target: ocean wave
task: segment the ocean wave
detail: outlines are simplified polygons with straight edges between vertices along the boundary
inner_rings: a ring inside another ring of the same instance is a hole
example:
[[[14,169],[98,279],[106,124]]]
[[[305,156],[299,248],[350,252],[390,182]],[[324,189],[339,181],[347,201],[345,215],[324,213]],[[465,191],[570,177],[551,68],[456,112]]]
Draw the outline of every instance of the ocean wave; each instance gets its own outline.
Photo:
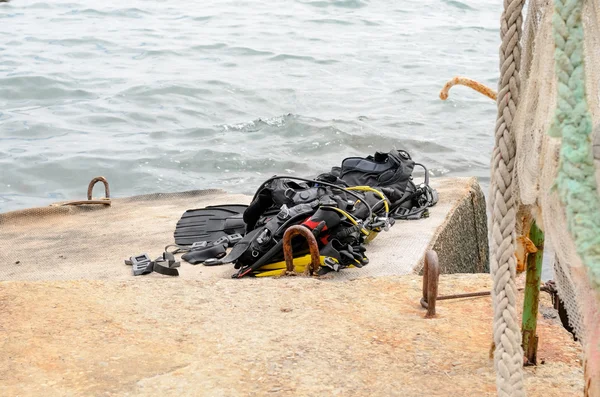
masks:
[[[44,76],[36,76],[28,75],[26,76],[17,76],[0,78],[0,99],[6,99],[12,102],[19,100],[41,101],[45,100],[84,99],[88,99],[96,97],[94,93],[77,87],[74,83]]]
[[[365,0],[330,0],[316,1],[296,0],[303,4],[321,8],[334,7],[354,9],[361,8],[368,6],[369,2]]]

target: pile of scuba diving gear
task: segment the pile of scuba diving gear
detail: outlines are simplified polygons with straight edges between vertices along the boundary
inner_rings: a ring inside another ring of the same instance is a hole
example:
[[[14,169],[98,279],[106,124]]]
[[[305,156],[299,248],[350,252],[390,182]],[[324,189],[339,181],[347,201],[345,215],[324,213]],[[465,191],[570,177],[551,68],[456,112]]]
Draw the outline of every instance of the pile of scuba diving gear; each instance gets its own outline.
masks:
[[[287,176],[276,176],[265,181],[257,190],[250,205],[232,205],[214,206],[186,211],[178,222],[174,233],[175,245],[167,246],[165,255],[184,252],[182,259],[192,264],[202,263],[208,266],[232,263],[237,271],[232,278],[282,275],[286,268],[283,251],[283,236],[290,226],[301,225],[310,230],[318,243],[320,263],[318,275],[351,267],[362,267],[368,264],[365,245],[383,230],[387,231],[399,219],[420,219],[429,215],[429,208],[438,202],[437,192],[430,187],[427,169],[422,165],[414,162],[406,151],[393,150],[388,153],[377,152],[374,156],[345,158],[340,167],[335,167],[311,180]],[[311,261],[306,240],[300,236],[291,239],[295,270],[302,271]],[[416,164],[425,170],[424,182],[416,186],[411,176]],[[177,247],[174,251],[168,252],[169,247]]]

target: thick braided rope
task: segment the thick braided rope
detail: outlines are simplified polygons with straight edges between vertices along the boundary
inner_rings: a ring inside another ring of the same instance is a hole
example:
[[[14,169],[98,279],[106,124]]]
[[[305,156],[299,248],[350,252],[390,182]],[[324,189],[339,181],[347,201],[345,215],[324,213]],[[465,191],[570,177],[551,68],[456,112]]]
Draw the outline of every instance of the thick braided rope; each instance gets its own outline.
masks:
[[[501,20],[500,77],[497,102],[498,112],[495,135],[495,145],[492,157],[491,192],[490,198],[492,210],[491,231],[491,271],[494,285],[492,292],[494,299],[494,340],[496,348],[494,355],[498,396],[525,396],[522,372],[523,355],[521,343],[521,335],[516,306],[517,288],[515,283],[516,267],[516,260],[515,256],[516,240],[515,230],[517,206],[513,191],[513,171],[515,163],[516,147],[514,135],[511,130],[519,99],[520,80],[519,75],[521,56],[520,39],[522,32],[522,10],[525,0],[504,0],[504,9]]]
[[[599,385],[592,386],[592,379],[596,379],[600,358],[600,333],[593,317],[598,316],[597,310],[600,303],[600,198],[595,177],[592,142],[592,120],[586,97],[584,39],[584,31],[581,18],[583,5],[583,0],[554,0],[553,31],[555,46],[555,66],[557,78],[557,106],[549,135],[562,138],[557,176],[555,183],[561,202],[565,206],[568,229],[574,241],[578,253],[587,271],[590,286],[595,290],[595,303],[593,298],[586,303],[587,308],[584,322],[586,329],[586,367],[587,387],[594,388],[598,392]]]
[[[584,35],[581,19],[583,0],[555,0],[555,11],[553,17],[553,30],[555,42],[555,64],[558,81],[558,90],[557,107],[550,132],[551,136],[562,137],[559,166],[556,181],[556,186],[562,202],[565,206],[569,230],[574,240],[579,254],[588,271],[591,284],[596,290],[600,292],[600,198],[596,183],[592,144],[592,121],[586,97],[583,43]]]

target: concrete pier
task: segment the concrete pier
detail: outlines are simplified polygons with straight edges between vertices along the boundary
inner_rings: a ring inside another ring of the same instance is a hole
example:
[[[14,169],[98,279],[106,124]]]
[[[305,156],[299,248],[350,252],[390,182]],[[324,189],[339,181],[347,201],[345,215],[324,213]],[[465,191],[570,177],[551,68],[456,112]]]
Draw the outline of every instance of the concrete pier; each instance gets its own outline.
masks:
[[[436,248],[444,273],[440,278],[439,295],[490,290],[485,204],[481,190],[473,178],[440,178],[433,181],[441,196],[428,219],[398,222],[388,233],[381,233],[368,247],[369,265],[361,269],[346,269],[322,279],[297,277],[231,280],[232,265],[213,267],[195,266],[182,262],[179,278],[152,274],[133,278],[124,258],[145,252],[156,258],[172,241],[175,224],[185,210],[220,203],[248,203],[251,197],[210,191],[150,195],[114,200],[113,206],[50,207],[0,214],[0,350],[0,395],[5,396],[121,396],[266,396],[496,396],[495,375],[489,353],[492,340],[492,306],[490,297],[438,301],[436,318],[425,320],[425,310],[420,306],[422,258],[427,249]],[[526,369],[526,386],[529,396],[580,396],[584,387],[580,347],[562,327],[547,296],[543,294],[538,326],[540,366]]]

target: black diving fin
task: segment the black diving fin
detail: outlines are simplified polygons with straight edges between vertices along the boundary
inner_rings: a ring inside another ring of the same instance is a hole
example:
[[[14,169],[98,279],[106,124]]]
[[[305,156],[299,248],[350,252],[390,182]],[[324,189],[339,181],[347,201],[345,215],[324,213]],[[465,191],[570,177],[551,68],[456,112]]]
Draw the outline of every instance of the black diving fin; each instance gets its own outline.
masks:
[[[201,249],[193,251],[183,254],[181,258],[182,259],[193,265],[206,262],[209,259],[220,259],[226,256],[226,244],[216,243],[215,244],[207,246]]]
[[[246,209],[248,205],[235,204],[230,205],[225,205],[211,206],[203,208],[187,210],[178,222],[174,233],[175,243],[182,246],[191,245],[196,242],[205,241],[209,243],[213,242],[223,237],[236,234],[245,234],[246,225],[243,219],[243,213]]]

